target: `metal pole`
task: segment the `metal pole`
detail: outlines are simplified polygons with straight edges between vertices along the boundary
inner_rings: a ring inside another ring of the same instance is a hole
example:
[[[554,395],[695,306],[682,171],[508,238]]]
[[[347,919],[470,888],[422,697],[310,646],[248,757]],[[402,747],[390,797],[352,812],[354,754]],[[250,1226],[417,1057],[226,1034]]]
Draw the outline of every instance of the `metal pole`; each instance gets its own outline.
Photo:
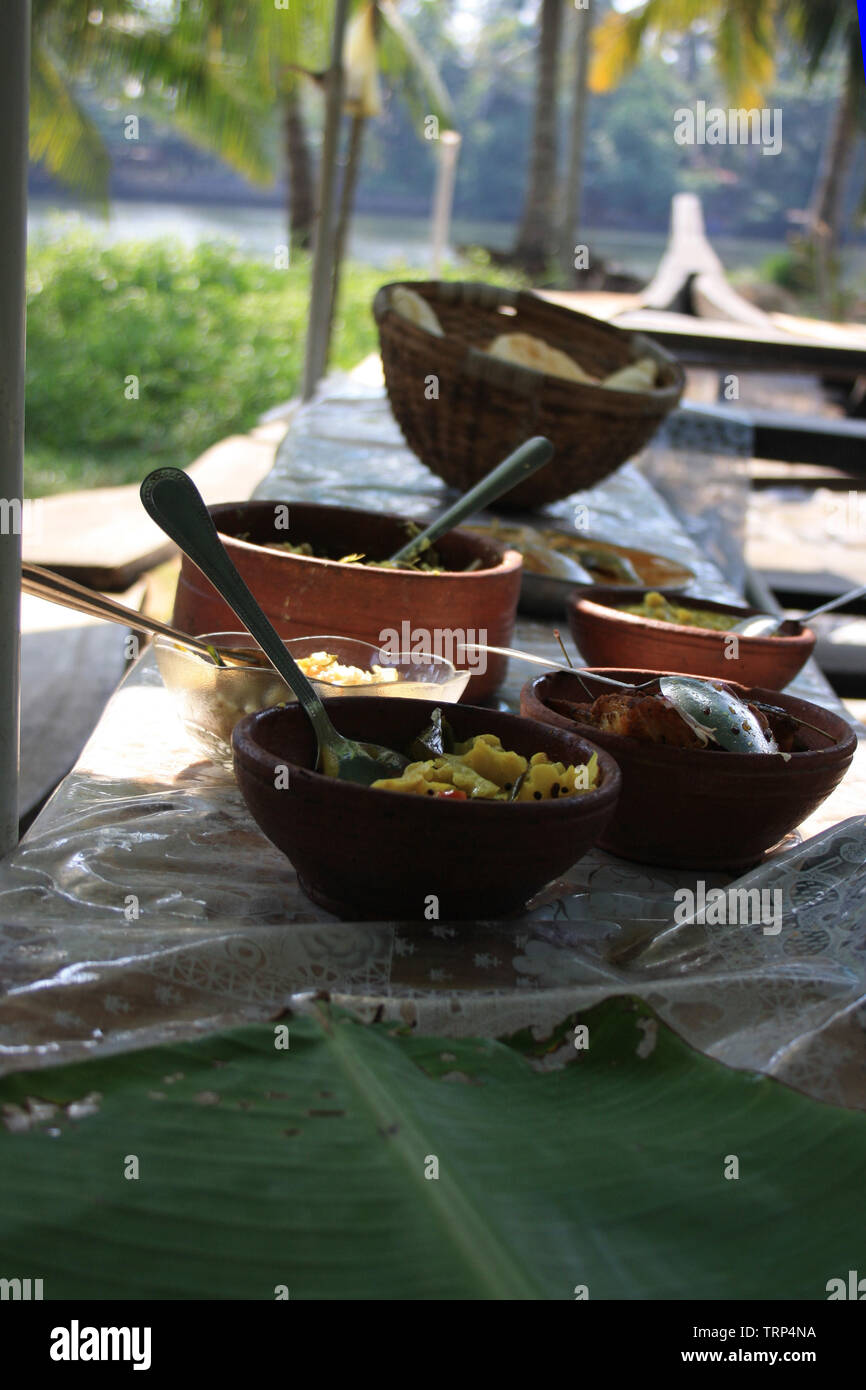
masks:
[[[442,258],[447,247],[453,202],[457,163],[461,141],[459,133],[450,130],[442,132],[439,153],[439,161],[432,217],[431,236],[431,278],[438,279]]]
[[[334,253],[334,215],[336,166],[343,101],[344,76],[343,65],[343,45],[350,0],[336,0],[330,69],[327,78],[326,119],[320,165],[318,218],[311,281],[310,302],[303,385],[303,400],[309,400],[326,367]]]
[[[3,210],[0,220],[0,854],[6,854],[18,841],[19,679],[21,531],[23,508],[24,331],[30,39],[30,0],[7,0],[0,8],[0,188],[4,189]]]

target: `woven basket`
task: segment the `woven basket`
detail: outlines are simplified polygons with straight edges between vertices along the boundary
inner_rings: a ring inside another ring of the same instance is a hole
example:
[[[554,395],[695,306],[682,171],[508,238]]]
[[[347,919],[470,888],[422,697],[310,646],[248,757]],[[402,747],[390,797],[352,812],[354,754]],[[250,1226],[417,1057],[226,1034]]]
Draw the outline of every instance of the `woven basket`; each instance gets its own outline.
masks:
[[[436,337],[398,315],[389,304],[394,283],[380,288],[373,302],[390,405],[409,445],[426,466],[462,493],[488,473],[517,445],[535,434],[549,437],[557,450],[551,462],[500,500],[498,506],[522,510],[554,501],[600,482],[646,444],[667,414],[678,404],[686,381],[680,364],[651,340],[541,299],[531,292],[519,292],[485,284],[431,281],[406,283],[432,305],[446,336]],[[591,374],[603,377],[645,354],[654,357],[660,366],[658,387],[648,392],[621,391],[559,379],[499,360],[481,350],[503,332],[526,332],[567,353]]]

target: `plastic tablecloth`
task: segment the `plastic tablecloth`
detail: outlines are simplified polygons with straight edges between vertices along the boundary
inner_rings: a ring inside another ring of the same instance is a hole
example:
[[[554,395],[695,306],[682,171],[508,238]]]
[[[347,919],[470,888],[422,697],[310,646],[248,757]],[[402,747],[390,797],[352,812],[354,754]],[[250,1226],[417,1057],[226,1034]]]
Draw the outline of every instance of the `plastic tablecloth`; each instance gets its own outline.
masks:
[[[447,1035],[503,1035],[528,1026],[543,1034],[575,1011],[615,994],[638,993],[693,1045],[735,1066],[770,1073],[819,1098],[866,1108],[866,823],[862,755],[842,787],[816,816],[736,886],[780,890],[783,912],[778,934],[756,926],[704,926],[673,921],[677,889],[726,885],[725,875],[648,868],[593,851],[538,896],[521,919],[506,923],[344,923],[313,906],[300,892],[292,866],[263,837],[247,813],[230,773],[202,759],[186,735],[147,652],[116,691],[80,759],[16,850],[0,864],[0,1070],[37,1066],[174,1039],[301,1006],[320,989],[364,1016],[398,1016],[422,1030]],[[748,439],[673,421],[643,457],[598,486],[547,511],[602,538],[630,542],[681,559],[696,572],[695,592],[735,598],[743,575],[737,541],[745,512]],[[444,488],[407,450],[378,387],[338,378],[298,414],[258,497],[375,506],[422,517],[441,505]],[[520,617],[514,644],[555,658],[552,622]],[[819,671],[810,666],[794,685],[798,693],[839,708]],[[512,662],[501,696],[512,707],[531,667]]]

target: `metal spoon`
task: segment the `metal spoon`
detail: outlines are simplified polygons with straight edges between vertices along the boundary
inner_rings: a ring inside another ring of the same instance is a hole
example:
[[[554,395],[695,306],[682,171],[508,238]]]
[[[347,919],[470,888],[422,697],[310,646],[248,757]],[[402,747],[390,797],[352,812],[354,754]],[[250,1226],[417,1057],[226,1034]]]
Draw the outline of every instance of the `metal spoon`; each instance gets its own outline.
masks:
[[[679,714],[704,744],[713,741],[724,750],[745,753],[777,753],[778,749],[774,738],[766,734],[759,721],[743,700],[732,692],[700,678],[683,676],[662,676],[659,680],[660,693],[673,704]]]
[[[204,642],[146,614],[130,608],[104,595],[48,570],[26,563],[22,563],[21,587],[23,592],[88,615],[110,621],[122,626],[164,636],[189,649],[215,664],[238,666],[267,666],[267,660],[256,649],[219,647]]]
[[[536,436],[524,443],[450,507],[426,529],[414,537],[390,557],[387,563],[396,566],[404,566],[416,559],[438,539],[466,517],[490,504],[522,480],[530,476],[549,461],[555,451],[552,442],[543,436]]]
[[[554,670],[566,671],[573,675],[592,699],[583,677],[594,682],[634,692],[642,691],[658,683],[659,690],[704,743],[711,741],[729,751],[770,753],[778,750],[772,737],[768,737],[747,704],[732,692],[720,689],[710,681],[695,677],[658,675],[638,684],[632,684],[582,668],[572,667],[521,650],[476,643],[463,643],[462,650],[485,651],[512,657]]]
[[[221,542],[205,504],[193,481],[178,468],[161,468],[150,473],[143,481],[140,492],[142,503],[153,520],[177,545],[194,562],[229,605],[265,653],[275,670],[291,687],[313,726],[318,745],[318,766],[325,774],[367,786],[382,778],[399,776],[409,761],[401,754],[383,747],[346,738],[335,730],[317,693],[298,666],[241,577]]]
[[[843,606],[866,593],[866,584],[845,593],[816,608],[796,619],[790,619],[783,615],[755,614],[741,621],[728,631],[741,635],[758,637],[774,635],[787,623],[801,627],[807,625],[811,619],[821,614]]]
[[[460,650],[469,651],[480,651],[503,655],[555,670],[569,672],[578,676],[584,675],[596,682],[625,690],[636,691],[642,690],[657,682],[659,677],[655,676],[638,685],[616,679],[585,668],[579,668],[545,658],[523,650],[478,643],[459,643]]]

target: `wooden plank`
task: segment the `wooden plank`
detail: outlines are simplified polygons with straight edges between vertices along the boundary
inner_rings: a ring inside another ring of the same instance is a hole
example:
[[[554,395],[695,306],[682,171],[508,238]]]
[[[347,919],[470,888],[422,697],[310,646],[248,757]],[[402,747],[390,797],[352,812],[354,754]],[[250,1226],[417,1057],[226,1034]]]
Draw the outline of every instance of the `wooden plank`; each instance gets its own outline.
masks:
[[[661,311],[638,309],[623,313],[614,320],[618,326],[650,334],[687,364],[714,366],[727,371],[796,372],[811,375],[831,375],[853,381],[866,372],[866,350],[859,345],[831,344],[796,338],[774,327],[763,331],[719,320],[702,319]]]
[[[56,571],[91,587],[115,592],[128,587],[142,574],[169,558],[175,549],[150,519],[140,504],[138,484],[123,487],[99,488],[40,499],[32,529],[23,536],[24,560]],[[286,429],[285,421],[262,426],[250,435],[231,436],[209,449],[187,470],[209,504],[245,500],[272,466],[275,450]]]
[[[858,576],[826,570],[795,570],[776,568],[762,568],[759,573],[761,578],[785,608],[799,608],[807,610],[851,590],[861,582]],[[854,613],[866,613],[866,598],[851,603],[846,611]]]
[[[866,422],[826,417],[815,418],[765,410],[748,409],[755,431],[754,453],[756,458],[799,464],[811,464],[824,468],[840,470],[856,477],[866,477]]]
[[[712,367],[726,372],[747,370],[762,373],[793,372],[801,375],[836,376],[851,383],[866,373],[866,332],[861,325],[841,325],[793,318],[776,314],[766,316],[766,326],[746,325],[719,318],[701,318],[692,314],[640,307],[640,296],[598,292],[542,291],[540,297],[621,327],[650,334],[680,358],[685,366]]]
[[[18,804],[19,817],[25,822],[75,763],[94,728],[107,701],[125,670],[126,629],[26,595],[21,596],[21,758]],[[137,609],[144,585],[123,596],[123,601]]]

